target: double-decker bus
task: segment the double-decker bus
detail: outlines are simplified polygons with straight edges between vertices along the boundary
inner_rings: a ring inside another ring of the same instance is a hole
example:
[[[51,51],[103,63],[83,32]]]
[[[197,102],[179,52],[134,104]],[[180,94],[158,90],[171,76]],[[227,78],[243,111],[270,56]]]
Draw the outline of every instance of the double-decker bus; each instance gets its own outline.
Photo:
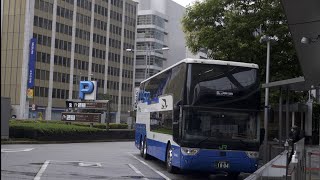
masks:
[[[214,60],[192,59],[185,59],[141,82],[137,104],[135,144],[140,151],[141,156],[145,158],[152,156],[165,162],[168,172],[174,172],[179,169],[184,170],[190,170],[203,171],[211,173],[227,173],[232,176],[236,176],[241,172],[251,173],[257,169],[260,142],[261,136],[258,115],[260,104],[260,88],[258,74],[258,65],[249,63]]]

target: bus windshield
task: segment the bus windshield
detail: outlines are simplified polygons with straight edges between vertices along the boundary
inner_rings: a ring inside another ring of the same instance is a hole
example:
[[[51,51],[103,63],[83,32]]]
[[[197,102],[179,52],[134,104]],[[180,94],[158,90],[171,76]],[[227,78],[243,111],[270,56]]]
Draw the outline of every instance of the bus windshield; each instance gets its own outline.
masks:
[[[189,64],[188,69],[187,86],[187,90],[185,98],[186,100],[186,105],[197,106],[207,106],[224,108],[245,109],[256,109],[260,106],[259,83],[257,69],[253,68],[233,66],[220,65],[212,64],[213,65],[205,64]]]
[[[222,144],[227,145],[229,149],[239,149],[256,150],[258,147],[258,136],[257,113],[259,109],[260,103],[258,72],[256,68],[236,66],[211,64],[188,64],[185,98],[183,106],[183,123],[182,144],[188,147],[217,148]]]
[[[259,144],[257,136],[257,112],[239,112],[231,111],[207,110],[209,109],[204,110],[193,108],[187,108],[183,110],[184,114],[184,123],[182,141],[183,146],[200,148],[217,149],[223,144],[228,146],[228,150],[248,150],[257,151],[259,147]]]
[[[241,112],[216,111],[200,110],[196,110],[192,108],[189,108],[183,112],[185,112],[185,135],[191,139],[203,139],[203,137],[211,137],[214,139],[235,139],[248,140],[257,140],[257,123],[255,113]]]

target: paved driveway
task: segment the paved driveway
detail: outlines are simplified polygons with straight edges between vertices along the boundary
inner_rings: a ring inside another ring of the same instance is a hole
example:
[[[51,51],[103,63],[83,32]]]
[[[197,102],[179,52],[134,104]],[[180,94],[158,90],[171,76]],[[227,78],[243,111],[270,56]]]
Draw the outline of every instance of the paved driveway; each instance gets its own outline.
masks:
[[[60,144],[40,144],[1,145],[1,179],[23,179],[50,180],[75,179],[79,180],[86,179],[110,179],[114,180],[131,179],[143,179],[156,180],[169,179],[186,180],[201,179],[227,180],[228,178],[221,175],[208,175],[199,173],[185,174],[171,174],[166,172],[165,168],[165,164],[155,159],[146,161],[139,156],[139,152],[135,147],[133,142],[101,142],[97,143],[82,143]]]

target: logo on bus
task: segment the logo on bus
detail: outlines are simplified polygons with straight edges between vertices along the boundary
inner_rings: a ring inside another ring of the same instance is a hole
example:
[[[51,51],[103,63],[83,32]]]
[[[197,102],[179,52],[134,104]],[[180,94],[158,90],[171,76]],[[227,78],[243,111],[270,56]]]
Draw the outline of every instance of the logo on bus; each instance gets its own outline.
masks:
[[[161,109],[166,109],[168,107],[166,99],[162,99],[162,101],[165,103],[161,105]]]
[[[216,95],[219,96],[230,96],[228,97],[233,96],[233,93],[232,92],[220,91],[216,91]]]
[[[220,147],[219,145],[219,150],[227,150],[227,145],[221,145]]]

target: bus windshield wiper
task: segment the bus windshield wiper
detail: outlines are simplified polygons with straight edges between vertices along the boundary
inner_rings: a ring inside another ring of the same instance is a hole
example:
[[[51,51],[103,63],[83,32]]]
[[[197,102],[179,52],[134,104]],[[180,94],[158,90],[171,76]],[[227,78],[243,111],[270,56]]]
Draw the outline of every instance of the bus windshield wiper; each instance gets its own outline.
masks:
[[[241,143],[247,146],[248,146],[248,142],[245,141],[241,139],[238,139]]]
[[[238,140],[243,144],[247,146],[248,145],[250,144],[244,140],[242,139],[245,138],[249,138],[246,136],[242,136],[238,135],[240,136],[233,136],[232,139],[234,140]]]
[[[208,140],[211,140],[209,139],[213,137],[210,136],[208,137],[207,137],[203,139],[196,144],[196,146],[200,146],[200,144]]]

